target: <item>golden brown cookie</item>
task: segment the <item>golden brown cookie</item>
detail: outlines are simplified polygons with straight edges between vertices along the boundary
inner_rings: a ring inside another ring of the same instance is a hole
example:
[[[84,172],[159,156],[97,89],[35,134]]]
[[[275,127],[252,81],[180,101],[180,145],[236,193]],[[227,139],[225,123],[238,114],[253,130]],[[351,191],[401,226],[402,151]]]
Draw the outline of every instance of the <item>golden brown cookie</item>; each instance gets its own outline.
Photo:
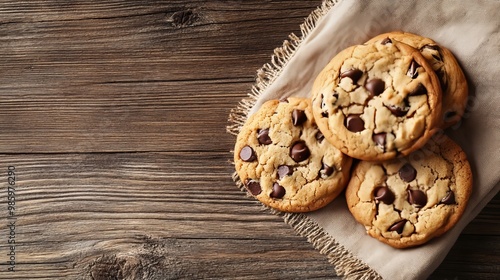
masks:
[[[451,51],[430,39],[411,33],[398,31],[394,31],[376,36],[367,42],[372,43],[389,39],[399,41],[409,45],[419,50],[435,71],[440,81],[443,96],[442,99],[442,127],[447,128],[459,122],[464,112],[467,103],[468,93],[468,85],[464,74],[460,66]]]
[[[433,134],[439,129],[441,113],[441,89],[436,74],[419,51],[403,43],[389,40],[385,40],[369,44],[352,46],[338,53],[321,72],[315,81],[312,92],[312,100],[313,112],[318,126],[328,140],[345,154],[358,159],[378,161],[391,159],[401,154],[406,155],[422,147]]]
[[[350,177],[349,173],[352,159],[343,154],[326,140],[318,129],[311,111],[309,99],[295,98],[289,98],[282,102],[275,100],[268,101],[254,114],[249,118],[242,128],[237,138],[234,153],[235,168],[241,180],[250,194],[266,205],[279,210],[289,212],[304,212],[316,210],[328,204],[344,190]]]
[[[404,248],[422,244],[444,233],[454,226],[463,214],[472,190],[472,175],[470,166],[465,154],[460,147],[449,138],[443,135],[436,140],[430,140],[423,149],[419,150],[404,158],[399,158],[381,163],[360,162],[353,170],[352,177],[346,190],[346,196],[348,207],[355,219],[365,227],[369,235],[396,248]]]

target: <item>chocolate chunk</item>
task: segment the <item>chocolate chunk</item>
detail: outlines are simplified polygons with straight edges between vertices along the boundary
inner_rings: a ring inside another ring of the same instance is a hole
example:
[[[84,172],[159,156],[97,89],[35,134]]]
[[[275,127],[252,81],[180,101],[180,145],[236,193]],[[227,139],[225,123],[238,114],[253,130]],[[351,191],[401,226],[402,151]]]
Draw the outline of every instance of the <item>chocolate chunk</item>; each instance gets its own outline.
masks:
[[[399,234],[403,234],[402,233],[404,229],[405,223],[406,225],[407,220],[402,220],[398,222],[397,222],[390,227],[389,228],[388,230],[391,231],[395,231]]]
[[[247,179],[246,183],[245,184],[246,189],[253,195],[256,196],[260,194],[262,190],[259,182],[255,181],[256,180]]]
[[[408,195],[408,202],[418,207],[422,207],[426,205],[427,203],[427,197],[425,193],[423,191],[419,190],[413,190],[410,189],[407,191]]]
[[[360,115],[348,115],[346,119],[344,124],[349,131],[354,132],[359,132],[364,130],[364,122],[360,117]]]
[[[358,80],[362,77],[363,73],[361,70],[357,69],[351,69],[346,71],[345,71],[340,74],[340,78],[342,79],[347,77],[351,79],[354,85],[355,84],[356,84]]]
[[[246,146],[241,149],[240,154],[239,154],[241,159],[246,162],[251,162],[257,159],[257,158],[253,149],[249,146]]]
[[[278,184],[279,183],[274,183],[273,185],[273,189],[270,195],[271,198],[282,198],[285,194],[286,193],[285,188]]]
[[[307,119],[307,117],[304,111],[302,110],[294,109],[292,113],[292,117],[293,125],[296,126],[300,125],[306,121]]]
[[[325,118],[328,117],[328,112],[321,112],[321,116]]]
[[[316,140],[321,143],[324,139],[324,136],[321,131],[317,131],[317,133],[315,135]]]
[[[292,175],[293,173],[293,168],[292,166],[282,165],[280,166],[279,166],[277,170],[278,178],[280,180],[284,178],[285,176]]]
[[[294,161],[298,162],[302,161],[306,159],[310,156],[310,152],[308,148],[305,143],[306,142],[300,141],[296,142],[295,142],[291,148],[290,152],[290,156]]]
[[[322,165],[322,169],[319,172],[319,177],[323,178],[324,179],[333,174],[335,168],[327,165],[328,164],[323,163]]]
[[[394,105],[385,105],[385,107],[389,109],[394,116],[400,117],[404,116],[408,113],[409,109],[408,107],[402,108],[398,106]]]
[[[411,96],[422,95],[427,94],[427,90],[423,84],[419,83],[415,89],[410,93],[408,94]]]
[[[386,137],[386,133],[380,133],[376,134],[373,134],[372,139],[377,145],[381,147],[385,147]]]
[[[272,141],[270,137],[269,136],[269,129],[259,129],[257,132],[257,134],[258,142],[263,145],[268,145],[272,143]]]
[[[452,204],[456,204],[454,192],[453,191],[449,191],[444,198],[441,199],[441,203],[449,205]]]
[[[413,181],[416,177],[416,171],[414,167],[411,164],[407,163],[400,168],[399,173],[400,178],[404,181],[409,182]]]
[[[406,74],[413,79],[417,78],[418,76],[418,71],[417,71],[420,66],[415,60],[412,60],[412,61]]]
[[[395,199],[395,196],[393,192],[387,187],[379,187],[374,190],[374,198],[376,202],[383,202],[384,204],[388,204],[388,205],[393,203]]]
[[[385,88],[385,84],[383,80],[376,78],[375,78],[366,82],[365,87],[371,94],[373,96],[377,96],[383,92]]]
[[[381,44],[384,45],[391,43],[392,43],[392,40],[388,37],[387,37],[381,41]]]

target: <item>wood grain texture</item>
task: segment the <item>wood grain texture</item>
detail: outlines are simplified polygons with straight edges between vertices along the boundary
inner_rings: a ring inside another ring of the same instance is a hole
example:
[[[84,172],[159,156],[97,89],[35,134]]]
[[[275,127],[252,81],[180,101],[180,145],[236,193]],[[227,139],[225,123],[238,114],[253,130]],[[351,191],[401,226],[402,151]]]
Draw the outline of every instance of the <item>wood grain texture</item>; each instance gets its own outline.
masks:
[[[231,149],[235,139],[225,132],[229,112],[250,89],[257,69],[268,62],[274,48],[281,45],[290,32],[299,33],[299,24],[321,1],[49,1],[0,1],[0,188],[0,218],[0,279],[336,279],[335,271],[325,258],[278,217],[270,214],[236,188],[231,179]],[[500,198],[498,194],[463,233],[444,262],[433,274],[432,279],[497,279],[500,272],[500,225],[499,220]],[[8,174],[8,166],[15,166],[16,185],[15,272],[8,271]]]

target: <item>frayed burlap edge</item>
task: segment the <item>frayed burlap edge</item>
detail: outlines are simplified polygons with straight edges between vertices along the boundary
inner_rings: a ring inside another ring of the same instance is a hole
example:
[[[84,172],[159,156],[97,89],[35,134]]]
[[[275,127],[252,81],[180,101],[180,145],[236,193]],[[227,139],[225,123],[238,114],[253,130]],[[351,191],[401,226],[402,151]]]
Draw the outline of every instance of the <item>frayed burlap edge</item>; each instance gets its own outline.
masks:
[[[276,48],[270,62],[257,71],[257,78],[247,98],[242,99],[237,107],[230,111],[229,124],[227,127],[227,132],[236,136],[247,119],[249,112],[265,89],[280,75],[282,69],[293,56],[302,42],[315,27],[317,22],[325,15],[329,12],[331,8],[341,0],[324,0],[321,6],[312,12],[300,26],[301,32],[301,37],[297,36],[293,33],[289,35],[289,40],[285,40],[282,47]],[[272,213],[283,218],[285,223],[289,224],[300,236],[306,237],[309,242],[322,254],[326,255],[329,261],[334,267],[337,275],[343,277],[343,279],[383,279],[377,272],[355,257],[346,249],[342,245],[338,244],[334,238],[327,233],[315,222],[304,214],[296,213],[286,213],[275,210],[263,205],[263,207]],[[236,184],[242,191],[247,192],[235,171],[232,177]]]

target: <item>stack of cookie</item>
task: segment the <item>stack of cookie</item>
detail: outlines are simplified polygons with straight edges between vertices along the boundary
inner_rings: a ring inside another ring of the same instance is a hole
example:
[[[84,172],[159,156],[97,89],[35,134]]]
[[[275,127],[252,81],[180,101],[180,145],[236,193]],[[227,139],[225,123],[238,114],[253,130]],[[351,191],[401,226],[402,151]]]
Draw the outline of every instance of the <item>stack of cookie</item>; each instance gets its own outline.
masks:
[[[285,212],[304,212],[316,210],[328,204],[345,190],[348,207],[355,219],[365,227],[369,235],[396,248],[416,246],[446,232],[458,221],[464,210],[471,192],[472,182],[470,166],[462,149],[450,139],[438,132],[459,122],[464,112],[468,93],[464,74],[450,51],[429,39],[411,33],[393,32],[380,35],[361,45],[352,46],[338,53],[320,73],[315,81],[310,98],[292,98],[268,101],[253,115],[249,117],[237,138],[234,157],[237,173],[250,194],[266,205]]]

